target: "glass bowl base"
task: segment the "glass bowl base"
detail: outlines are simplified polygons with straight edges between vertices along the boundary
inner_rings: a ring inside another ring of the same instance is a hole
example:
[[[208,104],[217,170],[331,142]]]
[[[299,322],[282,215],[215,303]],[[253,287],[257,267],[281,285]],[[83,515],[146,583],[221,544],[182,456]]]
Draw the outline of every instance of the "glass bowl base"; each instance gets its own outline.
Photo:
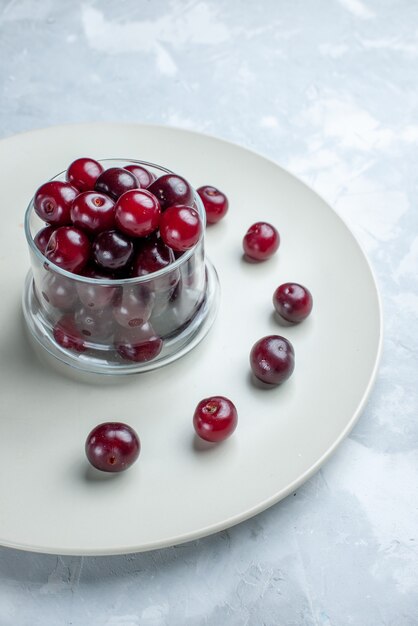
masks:
[[[105,351],[97,356],[88,351],[80,353],[62,348],[55,340],[51,329],[44,321],[34,289],[32,272],[29,271],[25,281],[22,304],[24,318],[29,337],[36,352],[49,364],[57,367],[61,372],[74,373],[82,373],[112,377],[151,371],[173,362],[186,354],[196,346],[206,335],[210,329],[216,317],[219,306],[220,290],[218,277],[215,269],[210,261],[206,258],[206,289],[204,298],[192,317],[173,335],[165,337],[162,350],[158,356],[152,360],[145,362],[132,362],[108,358]]]

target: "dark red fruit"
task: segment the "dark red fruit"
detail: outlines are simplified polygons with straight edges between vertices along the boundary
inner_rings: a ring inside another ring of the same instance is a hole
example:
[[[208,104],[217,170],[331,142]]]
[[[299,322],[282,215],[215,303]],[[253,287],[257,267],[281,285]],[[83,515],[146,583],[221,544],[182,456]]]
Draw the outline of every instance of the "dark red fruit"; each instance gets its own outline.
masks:
[[[100,342],[109,339],[113,332],[114,328],[114,322],[111,310],[109,309],[96,310],[92,311],[86,307],[81,307],[75,314],[74,320],[77,327],[80,331],[85,340],[91,342],[98,341]]]
[[[60,310],[61,311],[68,311],[73,309],[75,304],[77,301],[77,294],[74,281],[64,276],[58,274],[51,270],[43,275],[43,279],[40,289],[42,299],[51,306]]]
[[[225,194],[216,188],[215,187],[206,185],[199,188],[197,190],[205,209],[207,221],[208,224],[214,224],[221,220],[227,213],[229,205],[228,199]]]
[[[156,358],[161,351],[163,346],[163,341],[155,332],[150,324],[146,323],[144,326],[130,329],[121,329],[115,333],[115,337],[114,341],[116,350],[123,359],[136,362],[146,362]]]
[[[66,172],[66,180],[81,192],[93,190],[97,179],[104,170],[103,166],[100,163],[93,159],[87,158],[79,158],[71,163]]]
[[[124,167],[124,168],[132,173],[136,178],[141,188],[147,188],[157,177],[150,171],[144,167],[136,164],[132,164]]]
[[[162,270],[174,262],[175,258],[172,250],[166,246],[162,240],[155,237],[152,237],[141,244],[134,258],[132,273],[132,277],[141,277]],[[163,299],[167,299],[167,291],[174,289],[179,280],[179,274],[178,270],[173,270],[159,277],[154,278],[152,282],[146,283],[156,292],[160,292]]]
[[[133,242],[123,234],[114,230],[110,230],[99,233],[93,243],[92,251],[93,257],[98,266],[106,270],[119,270],[127,266],[131,260],[134,250]]]
[[[229,437],[236,429],[238,418],[236,407],[228,398],[221,396],[213,396],[203,400],[198,404],[193,416],[193,425],[198,436],[207,441],[212,442],[219,442]]]
[[[71,314],[67,314],[60,319],[56,324],[53,330],[53,335],[55,340],[62,348],[79,352],[83,352],[87,349],[85,344],[85,340],[81,334],[75,323],[74,316]]]
[[[162,240],[153,237],[141,244],[134,258],[132,276],[142,276],[161,270],[174,262],[175,258],[172,250],[166,246]]]
[[[117,228],[128,236],[135,237],[146,237],[156,230],[159,224],[161,211],[158,199],[146,190],[133,190],[124,193],[117,201],[115,209],[115,219]]]
[[[155,237],[151,237],[140,246],[133,263],[132,276],[142,277],[163,270],[175,261],[174,254],[172,250],[166,246],[162,240]],[[180,273],[177,268],[173,270],[164,272],[161,276],[151,278],[146,283],[147,288],[153,292],[153,300],[152,315],[156,316],[166,309],[180,279]]]
[[[80,192],[68,183],[60,181],[50,181],[39,187],[34,196],[34,209],[38,216],[44,221],[55,226],[63,226],[71,223],[70,209],[74,200]]]
[[[86,440],[85,447],[86,456],[91,464],[99,470],[107,472],[120,472],[129,468],[138,458],[140,451],[140,440],[135,430],[126,424],[117,422],[106,422],[97,426],[91,431]]]
[[[74,227],[64,226],[59,228],[51,235],[45,253],[46,258],[53,263],[70,272],[78,272],[84,268],[89,260],[91,249],[90,241],[85,233]]]
[[[290,322],[297,323],[303,321],[311,312],[313,304],[312,296],[309,290],[305,287],[296,283],[284,283],[277,288],[273,296],[273,304],[277,313]]]
[[[79,297],[84,306],[91,310],[99,310],[108,306],[111,302],[116,292],[116,288],[110,284],[98,284],[92,281],[90,282],[83,282],[77,281],[76,286]],[[95,268],[88,267],[83,270],[82,276],[93,279],[112,280],[113,276],[100,271]]]
[[[115,305],[113,309],[113,316],[117,323],[123,327],[130,328],[141,327],[148,321],[152,313],[154,297],[152,292],[144,286],[132,285],[125,285],[116,299]]]
[[[127,191],[138,188],[138,181],[132,173],[123,168],[114,167],[106,170],[99,176],[95,184],[95,191],[103,193],[116,200],[124,193]]]
[[[165,244],[176,251],[185,251],[193,247],[198,241],[202,232],[202,224],[198,212],[189,206],[179,205],[169,207],[162,215],[160,222],[160,231],[161,237]]]
[[[276,335],[271,335],[263,338],[256,342],[251,351],[250,356],[250,362],[253,373],[258,379],[266,383],[274,385],[280,384],[289,378],[293,372],[294,368],[294,350],[292,345],[286,338]]]
[[[102,231],[113,229],[115,221],[115,204],[111,198],[104,194],[96,192],[89,191],[80,194],[75,200],[72,205],[70,214],[74,226],[84,229],[88,234],[97,234]]]
[[[44,254],[48,243],[50,238],[52,234],[56,229],[56,227],[50,225],[43,228],[35,235],[34,240],[35,244],[42,254]]]
[[[250,258],[254,260],[261,261],[268,259],[276,252],[279,246],[280,242],[279,234],[275,227],[268,223],[262,222],[257,222],[249,228],[243,240],[243,246],[245,254]]]
[[[175,204],[192,205],[193,203],[193,191],[189,183],[183,178],[175,174],[166,174],[156,179],[148,188],[151,193],[156,196],[160,203],[162,211]]]

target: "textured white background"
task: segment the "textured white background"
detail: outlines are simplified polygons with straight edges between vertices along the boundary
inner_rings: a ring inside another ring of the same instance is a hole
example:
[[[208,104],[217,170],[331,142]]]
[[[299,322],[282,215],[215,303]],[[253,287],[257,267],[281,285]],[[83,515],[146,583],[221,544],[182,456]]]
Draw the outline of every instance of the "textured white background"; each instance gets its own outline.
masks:
[[[204,0],[41,0],[0,0],[0,135],[5,136],[24,130],[61,123],[98,120],[165,123],[205,131],[241,143],[277,160],[324,195],[348,221],[367,250],[380,282],[385,312],[386,334],[383,361],[376,387],[360,422],[324,468],[297,492],[268,511],[231,530],[194,543],[142,555],[106,558],[52,557],[0,549],[0,626],[344,626],[418,626],[418,289],[418,4],[412,0]]]

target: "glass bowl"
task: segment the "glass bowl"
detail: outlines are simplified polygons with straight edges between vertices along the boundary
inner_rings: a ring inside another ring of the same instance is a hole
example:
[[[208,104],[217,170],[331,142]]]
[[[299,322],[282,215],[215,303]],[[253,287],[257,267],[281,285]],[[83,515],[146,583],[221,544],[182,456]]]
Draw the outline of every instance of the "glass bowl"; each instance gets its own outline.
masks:
[[[32,265],[25,282],[23,297],[23,310],[25,322],[32,338],[48,353],[63,363],[77,370],[95,374],[122,375],[147,371],[163,366],[183,356],[201,341],[210,328],[216,316],[219,302],[219,283],[215,269],[206,257],[204,243],[205,227],[198,243],[162,270],[139,277],[113,280],[92,278],[71,273],[51,263],[36,247],[33,236],[45,225],[35,212],[32,199],[25,214],[25,231]],[[158,177],[171,171],[155,164],[131,159],[107,159],[99,161],[106,167],[122,167],[128,163],[144,166]],[[194,208],[198,211],[204,227],[206,222],[204,208],[198,194],[194,191]],[[65,180],[65,171],[56,176],[53,180]]]

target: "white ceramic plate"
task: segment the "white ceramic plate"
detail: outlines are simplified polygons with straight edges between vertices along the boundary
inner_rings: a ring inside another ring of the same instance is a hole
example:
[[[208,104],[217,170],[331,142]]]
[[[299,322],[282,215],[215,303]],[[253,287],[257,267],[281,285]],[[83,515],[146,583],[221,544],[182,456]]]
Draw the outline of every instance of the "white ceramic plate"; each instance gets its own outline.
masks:
[[[378,292],[370,267],[355,238],[337,214],[309,188],[275,164],[236,145],[188,131],[156,126],[98,124],[58,127],[15,136],[0,142],[1,201],[0,256],[2,299],[0,310],[1,392],[0,438],[2,453],[0,480],[0,544],[29,550],[66,554],[111,554],[146,550],[175,544],[213,533],[258,513],[293,491],[319,468],[353,426],[365,402],[375,376],[381,345],[381,316]],[[143,374],[114,385],[76,382],[41,364],[30,348],[22,330],[20,297],[29,263],[22,226],[24,210],[36,187],[81,155],[100,157],[132,157],[163,164],[186,176],[196,187],[206,183],[221,187],[230,197],[230,211],[225,221],[208,230],[207,250],[219,273],[222,291],[220,313],[208,337],[186,357],[158,371]],[[84,454],[84,438],[95,424],[108,420],[126,421],[138,430],[143,445],[140,460],[126,473],[113,476],[95,474],[88,467]],[[265,390],[252,385],[247,358],[252,344],[261,336],[273,333],[283,334],[293,342],[296,354],[295,375],[281,387]],[[194,407],[201,398],[217,393],[231,397],[239,410],[239,425],[233,437],[219,446],[197,446],[191,423]],[[299,326],[282,327],[272,314],[271,296],[276,286],[290,279],[308,285],[314,295],[313,315]],[[265,264],[248,264],[241,258],[241,239],[249,224],[262,219],[276,224],[283,240],[278,254]]]

